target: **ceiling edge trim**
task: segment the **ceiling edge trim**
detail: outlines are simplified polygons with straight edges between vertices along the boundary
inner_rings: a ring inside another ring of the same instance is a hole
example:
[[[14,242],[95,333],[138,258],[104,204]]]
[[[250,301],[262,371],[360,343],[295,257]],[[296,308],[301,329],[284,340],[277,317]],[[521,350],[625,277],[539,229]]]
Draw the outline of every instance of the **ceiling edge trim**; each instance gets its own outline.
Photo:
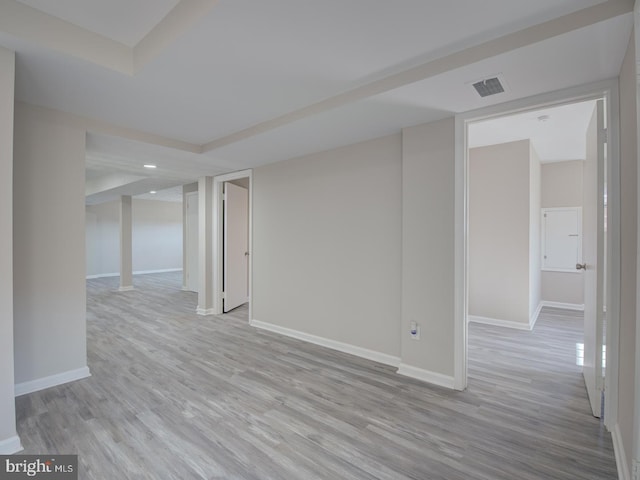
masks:
[[[606,2],[553,19],[445,56],[371,82],[348,91],[274,118],[206,143],[202,147],[202,152],[208,152],[245,139],[267,132],[308,117],[351,103],[399,88],[461,67],[506,53],[634,11],[633,0],[610,0]]]
[[[21,102],[16,102],[21,108],[25,108],[38,113],[41,117],[50,118],[58,122],[63,121],[72,126],[91,132],[129,139],[132,140],[188,152],[198,154],[202,153],[202,147],[198,145],[165,137],[160,135],[154,134],[116,125],[100,120],[79,116],[74,114]]]
[[[133,75],[133,58],[131,49],[123,44],[21,3],[14,0],[3,0],[0,9],[0,29],[12,35],[35,43],[40,46],[51,49],[98,64],[110,69],[129,75]]]
[[[169,45],[185,32],[200,18],[209,12],[218,2],[218,0],[181,0],[133,49],[133,65],[134,75],[140,71],[143,67],[157,56]]]

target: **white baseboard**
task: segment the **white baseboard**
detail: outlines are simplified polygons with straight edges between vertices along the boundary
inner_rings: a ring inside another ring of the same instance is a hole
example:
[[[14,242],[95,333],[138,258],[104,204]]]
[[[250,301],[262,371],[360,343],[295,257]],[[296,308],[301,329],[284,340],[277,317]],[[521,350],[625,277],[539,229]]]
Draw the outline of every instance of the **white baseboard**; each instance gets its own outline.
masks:
[[[210,315],[214,315],[214,309],[212,308],[208,309],[204,309],[199,307],[197,307],[196,312],[199,315],[206,316]]]
[[[509,328],[529,331],[532,327],[528,324],[524,323],[492,318],[472,315],[467,315],[468,322],[472,322],[485,324],[489,325]]]
[[[86,366],[81,368],[57,374],[42,378],[21,383],[15,385],[15,396],[19,396],[60,385],[77,380],[83,379],[91,376],[90,369]]]
[[[399,366],[397,373],[401,375],[416,379],[435,385],[451,389],[454,389],[455,383],[454,377],[441,374],[402,363]]]
[[[629,470],[619,425],[617,423],[611,431],[613,444],[616,463],[618,472],[618,476],[619,480],[631,480],[631,476]]]
[[[544,307],[547,307],[563,309],[579,311],[584,311],[584,304],[575,304],[559,302],[550,301],[546,301],[542,300],[540,304]]]
[[[169,269],[149,270],[137,271],[131,272],[135,275],[159,273],[178,272],[184,270],[181,268],[173,268]],[[87,275],[85,279],[92,279],[112,277],[116,277],[120,276],[120,273],[117,272],[113,273],[108,273],[91,275]]]
[[[534,327],[537,321],[539,315],[543,307],[543,306],[542,302],[540,302],[537,307],[533,314],[530,316],[529,323],[529,330],[533,330]]]
[[[250,325],[257,328],[269,331],[308,342],[314,344],[377,362],[395,367],[400,366],[400,358],[390,355],[345,343],[310,334],[269,323],[256,320],[251,320]]]
[[[176,272],[180,272],[184,269],[180,268],[169,268],[169,269],[147,270],[139,271],[135,271],[134,270],[133,275],[142,275],[146,274],[163,273]]]
[[[130,291],[134,290],[134,286],[130,285],[132,286],[120,286],[118,289],[119,292],[123,292]]]
[[[94,279],[112,277],[118,277],[121,275],[118,273],[106,273],[104,274],[100,274],[88,275],[87,274],[86,279]]]
[[[15,435],[5,440],[0,441],[0,455],[11,455],[19,452],[23,450],[19,436]]]

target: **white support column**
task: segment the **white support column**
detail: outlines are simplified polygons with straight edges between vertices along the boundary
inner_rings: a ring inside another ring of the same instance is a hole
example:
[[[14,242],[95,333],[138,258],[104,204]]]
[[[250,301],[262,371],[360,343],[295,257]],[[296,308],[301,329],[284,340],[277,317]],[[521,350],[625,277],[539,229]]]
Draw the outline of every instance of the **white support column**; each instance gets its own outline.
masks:
[[[198,246],[199,250],[198,260],[199,270],[198,302],[197,313],[200,315],[210,315],[214,314],[213,305],[213,233],[212,229],[213,211],[213,177],[208,176],[206,177],[201,177],[198,182],[199,242]]]
[[[0,277],[3,287],[0,291],[0,454],[11,454],[23,450],[16,429],[14,374],[13,296],[13,158],[14,112],[15,52],[0,48]]]
[[[119,291],[128,291],[133,290],[133,286],[132,247],[132,196],[121,196],[120,203],[120,284]]]

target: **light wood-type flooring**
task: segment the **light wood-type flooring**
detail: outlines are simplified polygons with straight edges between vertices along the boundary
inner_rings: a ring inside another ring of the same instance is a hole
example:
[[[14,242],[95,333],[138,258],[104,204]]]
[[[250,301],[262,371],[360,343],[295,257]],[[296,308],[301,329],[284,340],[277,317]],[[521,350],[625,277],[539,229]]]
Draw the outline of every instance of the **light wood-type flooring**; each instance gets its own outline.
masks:
[[[17,398],[18,428],[26,453],[79,453],[81,479],[121,480],[126,479],[437,479],[448,480],[617,479],[611,439],[599,420],[592,417],[576,356],[576,344],[581,342],[581,316],[546,308],[532,333],[471,323],[469,339],[469,388],[464,392],[450,391],[397,375],[393,368],[247,326],[246,306],[222,317],[203,317],[195,315],[196,294],[180,291],[181,273],[135,276],[135,291],[116,293],[118,278],[88,280],[88,360],[92,374],[90,378]]]

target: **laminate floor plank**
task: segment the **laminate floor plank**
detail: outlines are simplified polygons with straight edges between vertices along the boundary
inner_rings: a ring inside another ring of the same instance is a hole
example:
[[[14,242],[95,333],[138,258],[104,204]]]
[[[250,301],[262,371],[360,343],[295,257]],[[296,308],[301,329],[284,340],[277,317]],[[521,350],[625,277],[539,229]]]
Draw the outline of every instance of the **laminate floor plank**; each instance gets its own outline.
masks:
[[[532,333],[472,323],[469,327],[469,388],[464,392],[454,392],[398,375],[392,367],[250,327],[246,305],[220,317],[195,315],[196,293],[181,291],[181,273],[136,275],[134,291],[117,292],[118,278],[88,280],[87,317],[88,363],[93,374],[90,378],[16,398],[18,429],[26,453],[78,453],[81,479],[237,479],[458,480],[616,479],[617,475],[611,439],[599,420],[592,417],[577,357],[582,336],[581,313],[544,308]]]

